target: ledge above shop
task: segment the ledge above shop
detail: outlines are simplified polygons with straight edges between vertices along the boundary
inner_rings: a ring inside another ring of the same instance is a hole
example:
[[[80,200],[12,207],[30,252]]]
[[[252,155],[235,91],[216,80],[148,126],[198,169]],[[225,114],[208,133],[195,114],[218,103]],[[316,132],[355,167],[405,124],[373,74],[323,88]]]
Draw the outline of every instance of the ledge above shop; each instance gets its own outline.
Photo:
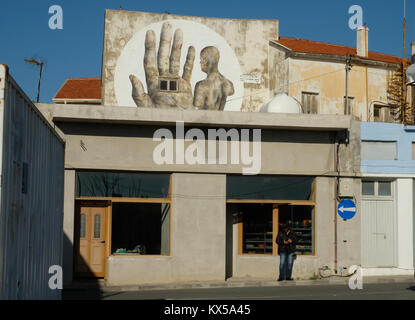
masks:
[[[145,108],[86,105],[58,104],[49,104],[39,103],[35,106],[52,122],[86,122],[158,125],[171,125],[178,121],[182,121],[186,124],[196,125],[208,127],[225,127],[248,128],[275,129],[325,131],[341,131],[351,128],[352,116],[348,115],[297,114],[225,111],[195,110],[176,110]]]

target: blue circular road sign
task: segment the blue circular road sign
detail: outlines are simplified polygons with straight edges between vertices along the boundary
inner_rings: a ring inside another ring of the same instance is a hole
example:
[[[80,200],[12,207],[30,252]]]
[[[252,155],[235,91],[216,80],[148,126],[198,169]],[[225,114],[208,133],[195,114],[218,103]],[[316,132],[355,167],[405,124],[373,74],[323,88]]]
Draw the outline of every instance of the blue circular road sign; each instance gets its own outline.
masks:
[[[350,219],[354,217],[356,213],[356,204],[351,200],[342,200],[338,205],[337,211],[340,216],[341,217],[346,220]]]

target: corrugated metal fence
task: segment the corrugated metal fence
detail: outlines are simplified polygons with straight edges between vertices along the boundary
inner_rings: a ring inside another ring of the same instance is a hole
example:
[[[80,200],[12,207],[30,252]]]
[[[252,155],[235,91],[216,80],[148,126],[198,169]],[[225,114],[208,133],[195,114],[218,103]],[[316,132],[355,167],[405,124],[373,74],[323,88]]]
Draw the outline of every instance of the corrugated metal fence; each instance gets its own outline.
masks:
[[[33,104],[16,83],[8,74],[6,66],[0,64],[0,160],[1,179],[0,194],[0,285],[1,299],[61,299],[61,290],[51,290],[48,283],[51,276],[48,272],[51,265],[62,265],[63,190],[64,186],[64,155],[65,143],[43,117]]]

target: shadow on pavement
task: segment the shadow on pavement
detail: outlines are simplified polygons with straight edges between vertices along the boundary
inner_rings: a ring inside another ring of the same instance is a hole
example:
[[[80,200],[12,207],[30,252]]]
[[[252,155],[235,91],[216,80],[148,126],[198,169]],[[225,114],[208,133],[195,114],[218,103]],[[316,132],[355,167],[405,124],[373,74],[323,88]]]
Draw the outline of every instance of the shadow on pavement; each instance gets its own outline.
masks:
[[[67,288],[69,289],[64,289],[62,295],[62,300],[101,300],[119,295],[122,293],[120,292],[104,292],[99,288],[89,288],[81,289],[75,288],[77,289]]]

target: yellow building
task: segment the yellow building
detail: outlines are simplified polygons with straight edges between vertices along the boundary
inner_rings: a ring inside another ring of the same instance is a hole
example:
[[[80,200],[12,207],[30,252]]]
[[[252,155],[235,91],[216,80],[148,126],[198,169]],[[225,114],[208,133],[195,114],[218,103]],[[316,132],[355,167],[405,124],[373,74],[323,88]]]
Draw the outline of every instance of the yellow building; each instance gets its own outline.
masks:
[[[389,82],[394,73],[402,63],[402,58],[375,52],[368,51],[368,29],[364,27],[357,29],[357,48],[292,38],[282,37],[275,41],[271,41],[271,46],[276,52],[274,56],[278,61],[276,65],[277,80],[275,84],[274,93],[286,93],[301,102],[304,113],[337,114],[352,114],[362,121],[400,122],[400,114],[390,107],[390,99],[388,95]],[[348,58],[351,66],[348,77],[348,86],[349,108],[346,108],[345,98],[346,94],[346,67]]]

